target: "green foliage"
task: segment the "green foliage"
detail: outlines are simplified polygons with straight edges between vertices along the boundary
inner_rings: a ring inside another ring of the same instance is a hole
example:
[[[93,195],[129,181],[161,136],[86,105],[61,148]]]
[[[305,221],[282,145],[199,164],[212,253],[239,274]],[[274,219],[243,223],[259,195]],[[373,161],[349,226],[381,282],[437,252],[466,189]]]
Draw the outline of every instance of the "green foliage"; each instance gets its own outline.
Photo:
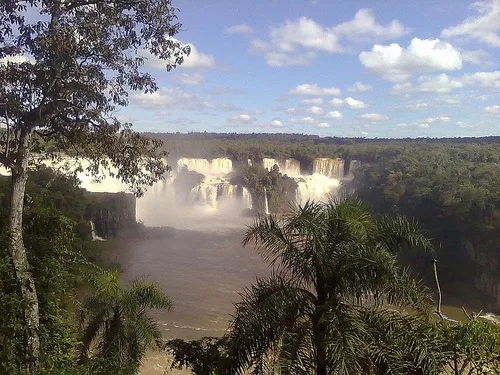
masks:
[[[454,324],[446,322],[440,322],[437,327],[437,330],[443,343],[443,351],[447,356],[447,372],[454,375],[477,375],[496,374],[500,372],[500,330],[498,326],[489,322],[481,321],[476,317],[466,322]]]
[[[279,168],[276,166],[270,171],[260,165],[249,166],[246,162],[241,166],[237,177],[234,177],[232,182],[236,184],[240,184],[248,188],[252,196],[257,209],[262,210],[264,208],[258,205],[263,205],[265,188],[267,192],[270,212],[281,212],[288,211],[291,203],[295,200],[296,194],[297,184],[294,179],[280,173]]]
[[[147,283],[138,279],[133,280],[128,288],[124,288],[119,281],[118,272],[104,271],[93,275],[90,281],[94,294],[85,301],[85,308],[81,313],[80,321],[82,328],[82,335],[80,351],[80,362],[88,365],[92,374],[104,374],[114,373],[122,375],[130,375],[137,374],[143,357],[147,349],[152,348],[160,349],[164,346],[158,324],[148,315],[149,309],[159,309],[170,310],[171,302],[155,283]]]
[[[228,355],[229,350],[228,345],[227,338],[205,337],[199,340],[187,341],[180,339],[169,340],[166,345],[168,351],[173,357],[172,363],[170,368],[182,370],[184,368],[188,368],[196,375],[227,375],[230,368],[230,359]]]
[[[255,374],[271,373],[273,368],[288,374],[329,374],[368,373],[382,366],[390,366],[392,374],[407,374],[411,367],[428,374],[434,374],[439,363],[431,356],[422,358],[418,343],[421,337],[410,333],[421,317],[387,312],[382,306],[406,307],[425,314],[430,305],[427,288],[410,277],[407,271],[398,264],[395,254],[401,246],[430,249],[429,241],[420,231],[417,225],[401,217],[391,220],[384,218],[378,219],[371,214],[360,200],[352,196],[344,196],[324,204],[309,202],[278,219],[272,216],[258,219],[249,228],[243,241],[244,245],[253,242],[265,260],[274,266],[274,273],[268,278],[261,279],[243,294],[242,301],[236,304],[236,312],[229,335],[233,371],[251,368]],[[378,349],[382,342],[390,343],[393,337],[404,334],[408,344],[401,347],[396,357],[388,351],[384,352]],[[390,323],[393,330],[382,329]]]

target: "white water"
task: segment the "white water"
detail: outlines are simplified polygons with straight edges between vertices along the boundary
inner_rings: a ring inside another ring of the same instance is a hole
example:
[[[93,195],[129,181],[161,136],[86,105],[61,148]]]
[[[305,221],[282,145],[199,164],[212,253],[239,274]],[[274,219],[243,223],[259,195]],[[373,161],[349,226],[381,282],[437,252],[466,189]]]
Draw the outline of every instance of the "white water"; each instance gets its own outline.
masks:
[[[307,200],[322,201],[326,200],[329,194],[334,194],[339,186],[340,184],[340,180],[333,178],[329,178],[325,176],[317,173],[309,176],[302,176],[297,179],[298,187],[296,197],[297,203],[302,205],[305,204]]]
[[[179,171],[183,168],[187,168],[188,170],[200,173],[206,176],[223,176],[228,174],[232,172],[233,168],[231,159],[227,158],[214,158],[210,163],[207,159],[195,158],[180,158],[177,162],[177,171]]]
[[[91,219],[90,224],[91,228],[91,232],[92,240],[95,241],[105,241],[105,239],[97,235],[95,231],[95,225],[93,221]]]
[[[316,158],[313,163],[313,174],[319,174],[325,176],[329,178],[340,179],[344,177],[344,160],[339,158],[334,159],[330,158]]]
[[[265,187],[264,188],[264,211],[265,215],[270,215],[268,202],[267,191]]]

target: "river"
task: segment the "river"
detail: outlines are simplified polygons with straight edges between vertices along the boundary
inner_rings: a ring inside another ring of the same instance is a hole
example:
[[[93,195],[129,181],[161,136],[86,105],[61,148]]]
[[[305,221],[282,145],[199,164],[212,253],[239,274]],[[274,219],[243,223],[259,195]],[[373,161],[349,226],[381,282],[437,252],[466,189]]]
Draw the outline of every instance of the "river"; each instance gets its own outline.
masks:
[[[197,230],[176,230],[175,235],[171,237],[136,239],[120,239],[111,241],[106,247],[112,247],[110,260],[120,263],[123,269],[123,278],[125,282],[137,277],[145,277],[158,283],[173,302],[173,310],[169,312],[154,312],[153,316],[160,324],[165,338],[197,339],[206,336],[221,336],[226,331],[230,317],[234,310],[233,303],[240,301],[239,293],[252,284],[258,276],[266,276],[269,272],[269,268],[251,246],[242,248],[241,243],[247,220],[240,219],[239,223],[232,223],[230,228],[218,226],[211,228],[207,227]],[[165,356],[151,352],[146,360],[141,375],[163,374],[167,361]]]

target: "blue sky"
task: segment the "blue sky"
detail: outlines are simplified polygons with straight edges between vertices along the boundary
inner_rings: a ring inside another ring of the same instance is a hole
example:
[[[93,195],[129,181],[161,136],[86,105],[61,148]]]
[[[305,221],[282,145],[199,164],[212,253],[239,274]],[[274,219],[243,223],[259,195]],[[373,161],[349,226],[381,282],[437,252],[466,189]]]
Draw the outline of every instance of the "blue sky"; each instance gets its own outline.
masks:
[[[131,93],[129,107],[118,112],[120,118],[134,123],[134,128],[139,131],[174,132],[204,131],[225,132],[273,132],[318,134],[322,136],[371,137],[439,137],[500,135],[500,0],[475,2],[458,0],[382,1],[346,1],[318,0],[270,1],[174,0],[174,6],[180,8],[179,20],[184,26],[176,38],[192,46],[192,53],[183,66],[167,73],[161,61],[150,57],[145,67],[158,79],[160,90],[153,94]]]

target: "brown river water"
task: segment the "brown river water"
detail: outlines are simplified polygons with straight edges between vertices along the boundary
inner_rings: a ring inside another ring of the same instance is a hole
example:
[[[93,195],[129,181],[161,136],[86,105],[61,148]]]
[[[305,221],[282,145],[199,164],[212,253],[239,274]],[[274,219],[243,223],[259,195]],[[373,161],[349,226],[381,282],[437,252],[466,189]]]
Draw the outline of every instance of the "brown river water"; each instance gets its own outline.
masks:
[[[234,309],[233,303],[240,300],[239,294],[245,287],[249,287],[258,277],[267,275],[270,269],[250,245],[242,249],[241,242],[247,220],[240,219],[238,223],[232,223],[230,228],[215,226],[211,229],[206,227],[198,230],[176,230],[175,235],[171,237],[115,240],[107,244],[111,249],[110,260],[122,264],[124,282],[137,277],[143,277],[157,282],[173,302],[173,310],[169,312],[153,312],[153,317],[160,323],[165,339],[180,338],[190,340],[208,336],[221,336],[225,332]],[[165,356],[158,353],[151,353],[146,360],[141,375],[163,374],[168,362]]]

